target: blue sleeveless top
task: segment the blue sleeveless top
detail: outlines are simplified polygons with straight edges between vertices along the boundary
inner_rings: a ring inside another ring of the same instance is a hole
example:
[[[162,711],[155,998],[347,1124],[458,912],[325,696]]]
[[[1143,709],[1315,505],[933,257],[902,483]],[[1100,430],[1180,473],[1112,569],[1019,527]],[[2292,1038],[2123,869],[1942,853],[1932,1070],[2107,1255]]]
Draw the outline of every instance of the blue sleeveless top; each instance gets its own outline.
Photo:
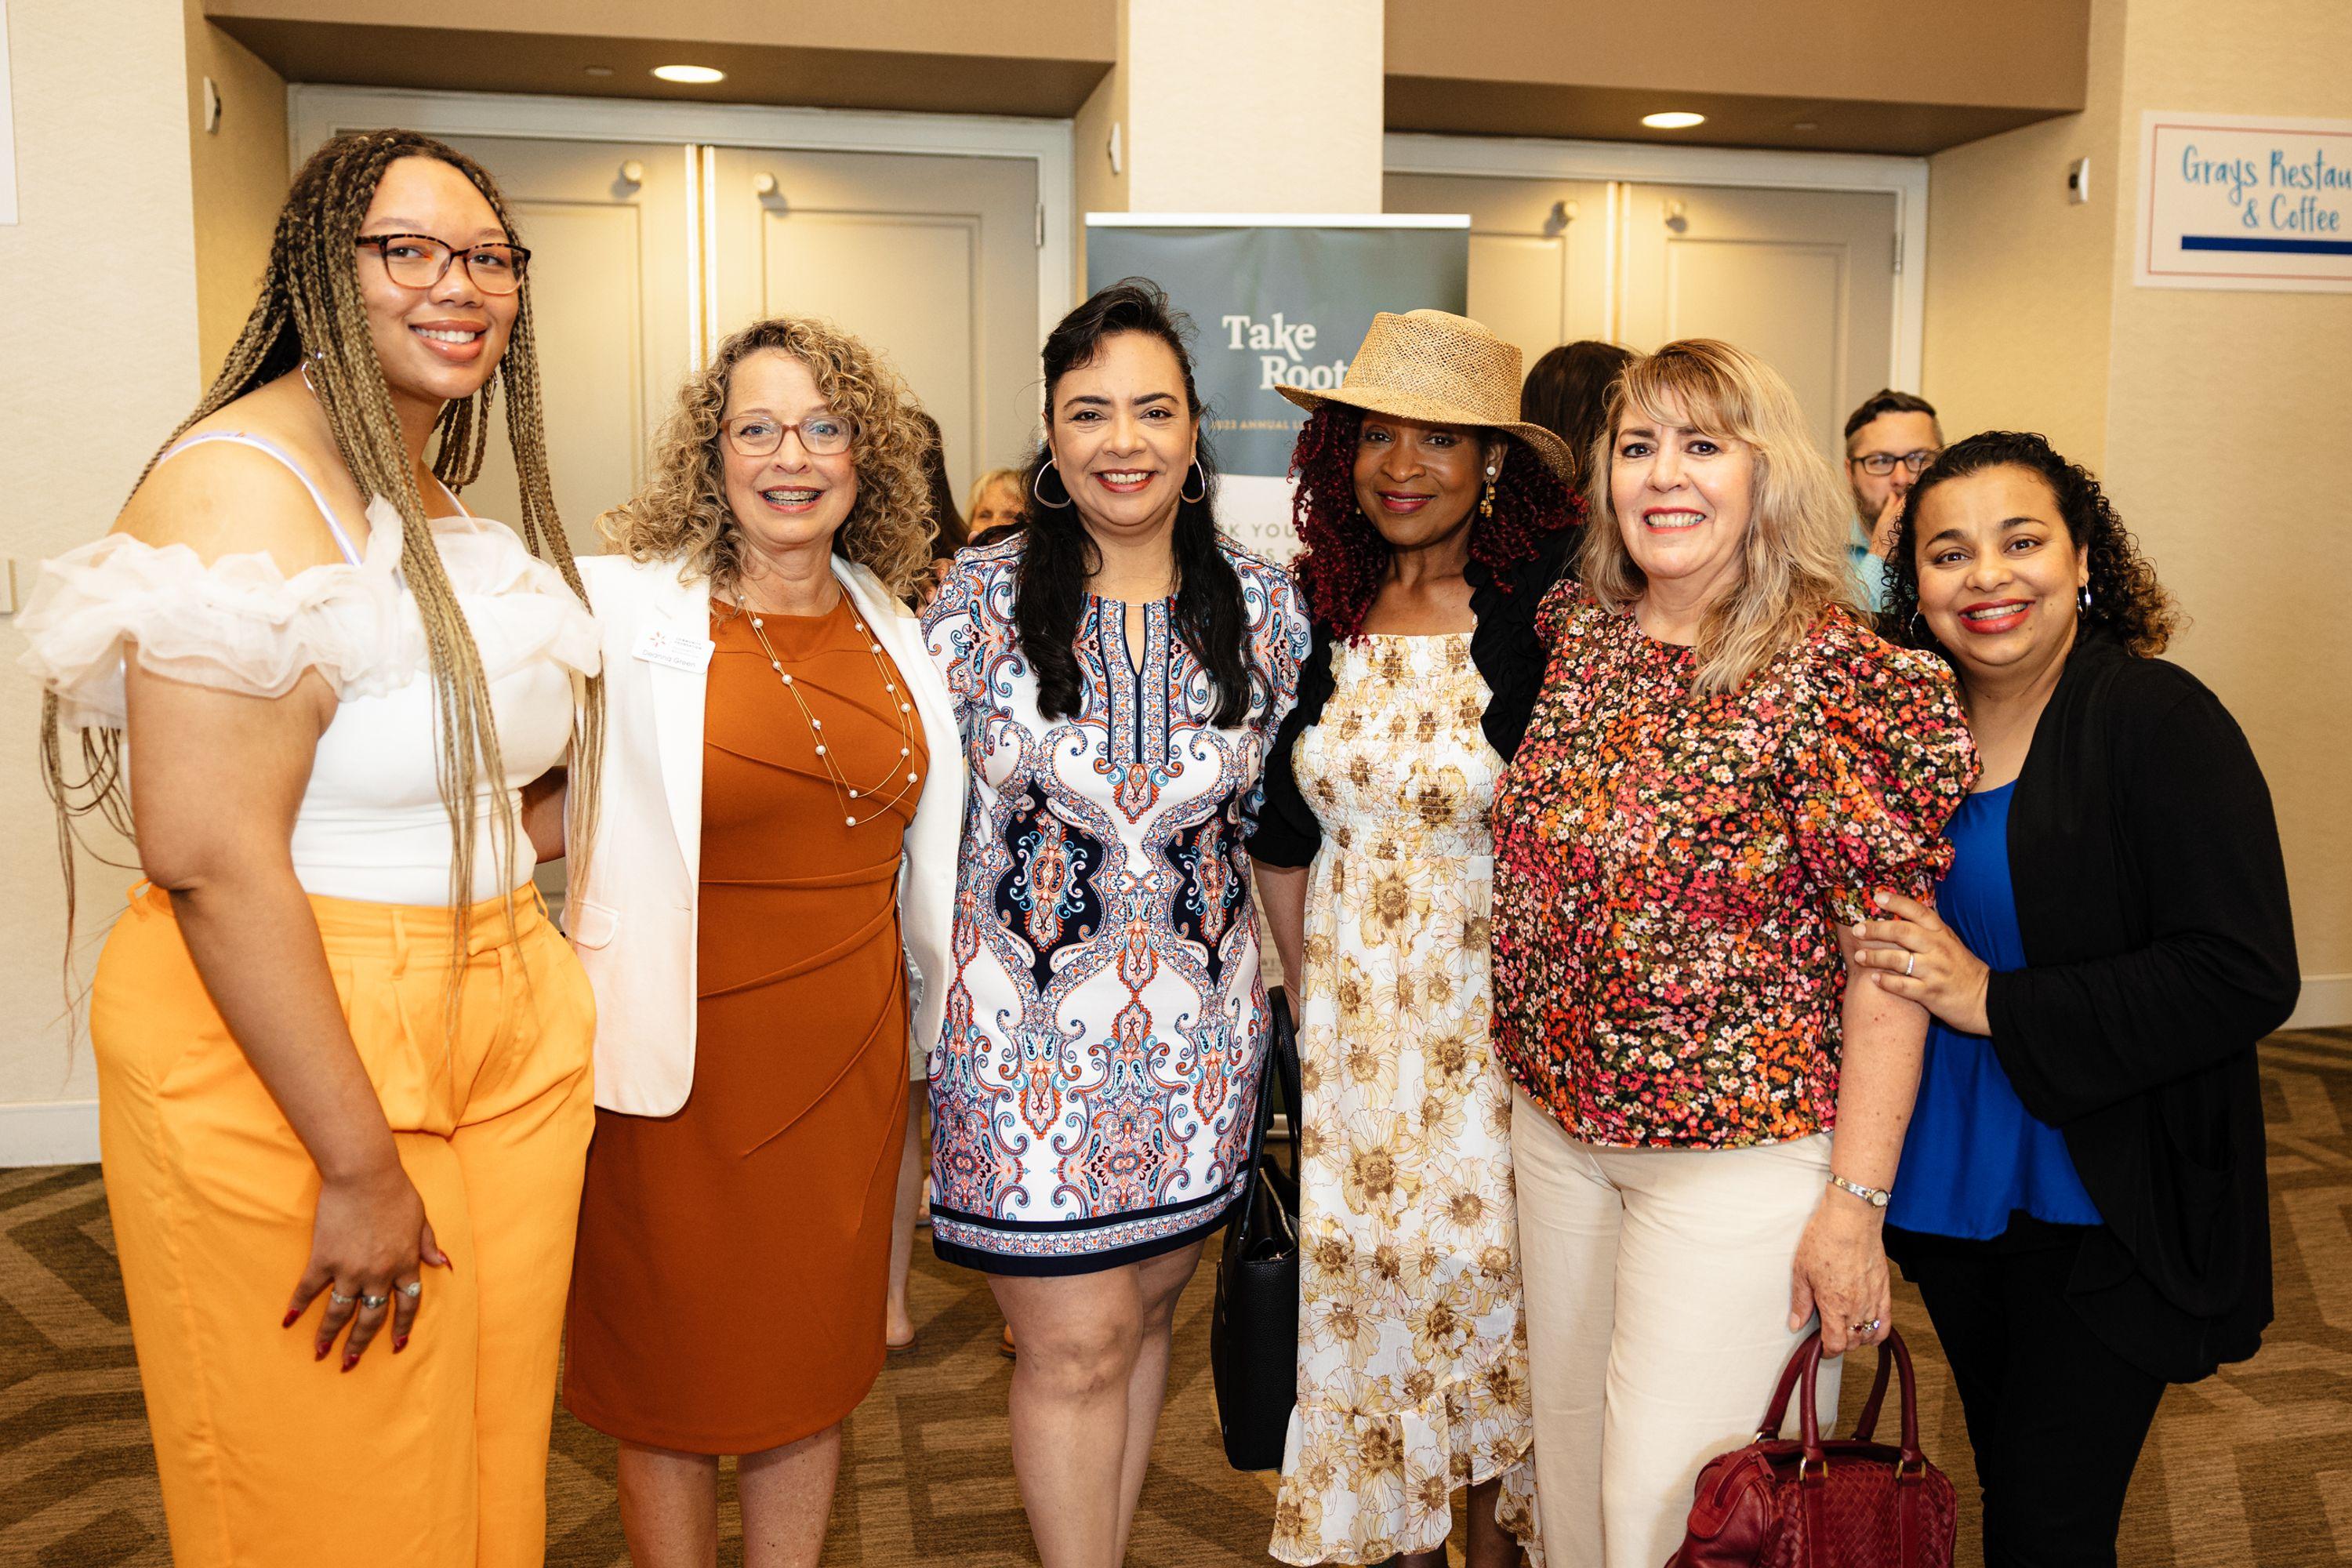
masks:
[[[1886,1216],[1888,1225],[1920,1233],[1979,1240],[2000,1237],[2018,1212],[2054,1224],[2097,1225],[2102,1217],[2077,1175],[2060,1131],[2034,1118],[2021,1102],[1989,1040],[1930,1020],[1919,1090]],[[2008,858],[2007,826],[2015,783],[1968,796],[1945,828],[1957,858],[1937,889],[1937,913],[1974,953],[1997,973],[2025,968]]]

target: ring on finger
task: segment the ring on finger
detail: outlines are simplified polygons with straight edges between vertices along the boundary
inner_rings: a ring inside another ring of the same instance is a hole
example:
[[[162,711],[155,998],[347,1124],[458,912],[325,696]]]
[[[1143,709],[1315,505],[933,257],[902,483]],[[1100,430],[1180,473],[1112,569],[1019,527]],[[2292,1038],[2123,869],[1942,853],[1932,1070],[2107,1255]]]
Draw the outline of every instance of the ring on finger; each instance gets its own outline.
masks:
[[[1916,952],[1907,953],[1905,973],[1906,977],[1913,976],[1916,967]]]
[[[335,1289],[331,1286],[329,1293],[332,1305],[346,1307],[351,1306],[362,1299],[355,1295],[345,1295]]]
[[[394,1289],[404,1297],[412,1301],[420,1300],[422,1292],[422,1283],[420,1279],[403,1284],[395,1285]]]
[[[387,1294],[373,1294],[362,1293],[358,1299],[362,1309],[372,1310],[381,1309],[389,1303],[391,1297]]]
[[[1851,1323],[1850,1328],[1853,1332],[1865,1335],[1876,1332],[1883,1325],[1883,1320],[1874,1317],[1865,1321]]]

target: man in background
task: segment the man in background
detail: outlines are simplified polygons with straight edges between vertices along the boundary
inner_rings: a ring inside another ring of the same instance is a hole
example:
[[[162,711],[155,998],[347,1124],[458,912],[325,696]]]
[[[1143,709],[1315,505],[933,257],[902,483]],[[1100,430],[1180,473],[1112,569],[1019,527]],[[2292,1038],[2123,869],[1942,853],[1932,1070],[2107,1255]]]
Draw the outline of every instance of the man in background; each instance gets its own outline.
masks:
[[[1848,550],[1864,605],[1874,611],[1884,605],[1885,554],[1892,543],[1895,519],[1913,483],[1941,450],[1943,441],[1935,408],[1920,396],[1884,388],[1860,405],[1846,420],[1847,475],[1856,504],[1855,532]]]

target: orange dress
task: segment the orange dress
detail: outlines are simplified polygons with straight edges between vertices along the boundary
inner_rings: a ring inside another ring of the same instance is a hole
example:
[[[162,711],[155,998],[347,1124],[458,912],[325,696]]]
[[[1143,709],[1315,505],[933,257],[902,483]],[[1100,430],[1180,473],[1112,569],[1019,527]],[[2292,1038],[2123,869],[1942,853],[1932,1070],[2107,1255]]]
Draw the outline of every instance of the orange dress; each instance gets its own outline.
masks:
[[[586,1424],[627,1441],[695,1453],[752,1454],[820,1433],[856,1408],[881,1370],[889,1234],[908,1090],[908,995],[896,892],[902,841],[929,765],[922,732],[887,652],[888,691],[847,600],[822,617],[763,616],[766,637],[817,721],[847,783],[862,792],[847,809],[816,752],[811,728],[742,615],[713,615],[705,720],[695,1075],[688,1104],[667,1118],[598,1111],[583,1204],[568,1324],[565,1402]]]

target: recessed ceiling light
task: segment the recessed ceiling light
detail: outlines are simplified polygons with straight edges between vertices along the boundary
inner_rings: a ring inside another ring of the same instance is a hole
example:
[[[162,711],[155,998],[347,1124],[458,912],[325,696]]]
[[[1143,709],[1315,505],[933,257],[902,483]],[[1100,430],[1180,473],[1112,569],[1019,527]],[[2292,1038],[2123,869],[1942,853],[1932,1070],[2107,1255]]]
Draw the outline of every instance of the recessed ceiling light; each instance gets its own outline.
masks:
[[[1675,130],[1690,128],[1704,123],[1706,115],[1688,111],[1667,111],[1644,115],[1640,122],[1645,127],[1662,130]]]
[[[584,68],[584,74],[592,78],[603,79],[611,77],[615,73],[613,67],[600,65],[591,65]]]
[[[718,83],[726,78],[722,70],[704,66],[677,64],[655,67],[651,72],[657,79],[675,83],[703,85]]]
[[[1792,122],[1791,129],[1800,132],[1811,132],[1820,129],[1817,121],[1808,120]]]

